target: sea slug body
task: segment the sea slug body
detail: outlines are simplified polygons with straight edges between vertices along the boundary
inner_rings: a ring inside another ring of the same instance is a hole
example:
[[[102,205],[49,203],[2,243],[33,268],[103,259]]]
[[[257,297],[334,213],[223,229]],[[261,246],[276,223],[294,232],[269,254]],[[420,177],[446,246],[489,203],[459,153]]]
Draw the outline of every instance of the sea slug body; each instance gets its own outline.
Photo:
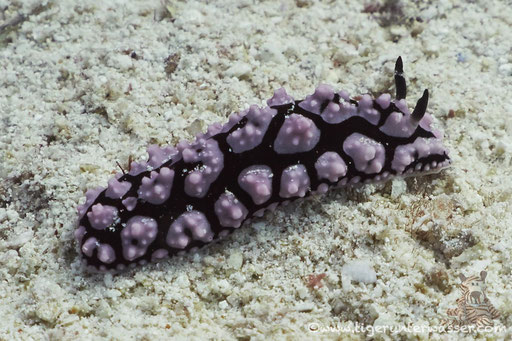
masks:
[[[325,193],[329,187],[386,180],[391,177],[436,172],[450,164],[450,159],[442,141],[442,134],[431,126],[432,118],[427,112],[428,94],[426,89],[411,114],[405,102],[406,88],[401,57],[395,65],[396,100],[392,100],[390,94],[382,94],[376,98],[366,95],[351,99],[346,91],[336,92],[331,86],[321,85],[303,100],[295,100],[282,89],[278,89],[263,108],[253,105],[243,112],[232,114],[225,125],[213,124],[193,142],[182,141],[175,147],[150,145],[148,162],[133,162],[128,173],[117,175],[109,181],[107,188],[97,188],[87,191],[85,203],[78,206],[79,222],[75,233],[85,264],[94,271],[121,270],[199,248],[232,232],[253,216],[261,216],[265,210],[272,210],[281,203],[307,196],[313,193]]]

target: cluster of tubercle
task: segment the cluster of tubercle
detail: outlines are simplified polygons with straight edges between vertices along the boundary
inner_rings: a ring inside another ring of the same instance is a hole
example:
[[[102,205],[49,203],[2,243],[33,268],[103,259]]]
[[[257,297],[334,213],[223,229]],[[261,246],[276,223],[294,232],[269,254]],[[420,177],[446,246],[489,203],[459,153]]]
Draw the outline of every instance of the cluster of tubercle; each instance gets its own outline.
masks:
[[[213,124],[193,142],[182,141],[175,147],[150,145],[148,162],[132,163],[128,174],[118,174],[108,182],[108,188],[97,188],[87,191],[85,203],[78,206],[79,222],[75,235],[85,262],[91,269],[102,271],[123,269],[196,249],[216,239],[223,238],[254,216],[262,216],[265,210],[273,210],[279,205],[315,193],[325,193],[330,187],[386,180],[392,176],[422,173],[437,171],[449,165],[450,160],[442,143],[442,134],[431,127],[432,117],[425,112],[429,96],[426,90],[411,114],[405,102],[405,81],[402,75],[402,63],[399,57],[395,67],[397,98],[394,102],[389,94],[383,94],[375,99],[368,95],[363,95],[357,100],[351,99],[346,91],[336,91],[329,85],[320,85],[313,94],[300,101],[295,100],[282,88],[275,91],[274,95],[263,108],[253,105],[239,113],[232,114],[226,124]]]

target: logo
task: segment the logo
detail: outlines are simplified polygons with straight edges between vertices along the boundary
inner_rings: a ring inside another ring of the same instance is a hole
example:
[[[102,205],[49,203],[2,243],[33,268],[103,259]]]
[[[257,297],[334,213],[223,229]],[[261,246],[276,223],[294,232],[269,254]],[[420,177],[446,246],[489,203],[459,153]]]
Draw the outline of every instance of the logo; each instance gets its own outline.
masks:
[[[463,326],[490,327],[494,326],[493,320],[498,318],[500,315],[485,294],[485,279],[487,275],[487,271],[481,271],[479,276],[474,276],[466,277],[462,273],[459,277],[461,281],[459,286],[463,294],[456,300],[457,307],[446,311],[449,318],[443,320],[442,324],[447,330],[459,328]]]

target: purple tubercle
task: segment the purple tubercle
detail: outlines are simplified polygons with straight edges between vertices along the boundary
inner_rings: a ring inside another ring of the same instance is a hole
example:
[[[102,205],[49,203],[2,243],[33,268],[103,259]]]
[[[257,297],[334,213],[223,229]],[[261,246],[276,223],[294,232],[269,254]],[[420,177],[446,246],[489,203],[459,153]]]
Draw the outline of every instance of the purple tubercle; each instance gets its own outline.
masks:
[[[164,249],[158,249],[154,251],[151,256],[151,261],[154,262],[167,258],[169,254],[168,250]]]
[[[121,182],[117,180],[121,177],[120,173],[113,178],[108,181],[108,185],[107,189],[105,193],[106,197],[114,199],[118,199],[122,197],[128,192],[131,187],[131,183],[127,182]]]
[[[277,112],[276,110],[268,107],[261,109],[256,105],[252,105],[245,116],[248,121],[244,126],[239,128],[231,133],[227,137],[227,142],[235,153],[239,153],[250,150],[260,144],[266,132],[270,122]]]
[[[283,198],[304,197],[310,188],[310,179],[305,166],[300,164],[287,167],[283,172],[281,178],[281,185],[279,195]]]
[[[80,245],[82,243],[83,237],[86,233],[86,228],[83,226],[79,226],[74,232],[74,236],[76,240],[77,240]]]
[[[384,110],[388,108],[391,102],[391,95],[389,94],[382,94],[375,100],[378,105],[379,105],[381,109],[385,109]]]
[[[353,133],[343,142],[343,149],[345,153],[351,157],[357,170],[364,173],[369,174],[379,173],[382,169],[384,165],[385,155],[385,148],[381,143],[359,133]]]
[[[114,249],[108,244],[100,244],[98,248],[98,259],[102,262],[108,264],[110,264],[115,261],[116,258]]]
[[[118,215],[118,211],[116,207],[106,205],[98,204],[93,205],[91,209],[87,214],[88,219],[92,228],[99,230],[103,230],[113,224]]]
[[[317,172],[319,180],[326,179],[332,182],[337,182],[341,177],[345,176],[347,171],[347,167],[345,162],[338,153],[334,152],[326,152],[321,155],[315,163],[315,168]]]
[[[128,197],[124,199],[123,198],[122,203],[124,206],[128,211],[132,211],[136,206],[137,202],[137,198],[135,197]]]
[[[334,97],[334,89],[330,85],[322,84],[317,87],[315,91],[312,95],[306,96],[305,100],[298,105],[305,110],[319,115],[323,113],[322,107],[324,103],[328,102],[329,104],[333,103],[332,100]]]
[[[178,217],[171,225],[168,231],[166,239],[168,246],[178,249],[184,249],[194,241],[207,242],[211,242],[214,235],[210,227],[210,225],[206,217],[203,213],[193,210],[194,211],[187,212]]]
[[[381,131],[390,136],[397,137],[406,137],[411,136],[416,129],[418,124],[412,120],[410,115],[403,114],[402,112],[392,112],[388,117],[384,125],[380,127]]]
[[[294,99],[290,96],[289,96],[284,88],[280,88],[276,90],[275,89],[273,97],[266,101],[269,107],[280,106],[289,104],[294,103]]]
[[[403,173],[406,168],[416,160],[426,158],[431,155],[435,155],[446,151],[441,141],[436,138],[422,138],[418,138],[412,143],[404,145],[398,146],[395,151],[394,157],[392,161],[391,167],[399,174]],[[416,164],[424,167],[428,167],[428,169],[424,169],[425,172],[438,167],[438,161],[431,161],[424,164],[418,163]]]
[[[130,165],[130,169],[128,174],[134,176],[138,175],[148,170],[148,166],[147,162],[131,162]]]
[[[236,228],[240,227],[242,223],[245,219],[247,217],[248,211],[242,203],[231,193],[223,193],[219,198],[214,205],[214,209],[216,214],[219,219],[220,224],[225,227],[232,227]]]
[[[130,218],[121,232],[121,237],[122,249],[124,258],[130,261],[140,257],[145,254],[148,247],[155,239],[158,231],[158,226],[156,220],[150,217],[139,216],[135,216]]]
[[[159,172],[155,171],[151,171],[150,177],[143,177],[138,192],[138,197],[150,203],[155,204],[161,204],[165,202],[169,197],[171,193],[172,185],[174,178],[174,171],[166,167],[161,167]]]
[[[448,153],[442,143],[442,133],[434,128],[432,116],[426,112],[429,94],[426,90],[411,113],[405,101],[406,90],[400,58],[395,67],[396,100],[386,93],[374,98],[367,94],[352,99],[345,90],[337,91],[329,85],[321,85],[303,100],[295,100],[282,88],[276,90],[264,108],[253,105],[247,109],[229,116],[227,123],[210,125],[205,133],[198,133],[194,142],[181,141],[176,147],[149,145],[147,161],[131,162],[129,173],[117,175],[109,181],[107,188],[98,187],[87,191],[85,203],[78,206],[79,223],[75,235],[85,262],[90,268],[102,271],[121,270],[197,249],[217,239],[223,238],[250,220],[289,202],[313,194],[323,194],[331,188],[386,180],[394,176],[427,173],[440,170],[450,164]]]
[[[363,95],[358,104],[358,114],[374,125],[377,125],[380,119],[380,113],[378,110],[374,109],[373,102],[374,102],[371,96],[367,94]]]
[[[380,119],[380,112],[373,107],[374,101],[371,96],[367,94],[363,95],[357,104],[349,98],[347,91],[341,91],[336,94],[332,87],[327,85],[320,85],[313,95],[307,96],[305,100],[299,103],[299,107],[310,112],[320,115],[325,122],[332,124],[338,124],[354,116],[358,116],[362,117],[372,124],[376,125]],[[382,94],[375,102],[386,106],[386,108],[381,107],[383,110],[390,106],[390,94]],[[336,96],[338,97],[338,101],[332,101]]]
[[[178,147],[185,163],[201,163],[201,166],[195,167],[193,169],[185,178],[185,192],[188,196],[201,198],[205,196],[209,187],[217,178],[224,166],[224,159],[223,154],[219,149],[217,141],[210,139],[200,139],[191,145],[187,142],[179,142]]]
[[[92,257],[93,255],[93,251],[100,245],[95,237],[90,237],[83,243],[81,249],[83,254],[89,257]]]
[[[156,168],[160,166],[164,163],[172,159],[175,161],[179,158],[179,151],[175,148],[170,146],[166,146],[162,147],[153,144],[148,147],[147,150],[149,156],[147,164],[148,165],[153,168]]]
[[[99,186],[95,188],[87,190],[88,191],[84,194],[86,195],[86,200],[84,204],[82,204],[78,205],[77,210],[79,214],[79,218],[81,219],[95,201],[99,195],[105,188]]]
[[[320,131],[312,120],[303,116],[295,114],[292,114],[286,118],[274,142],[274,150],[280,154],[292,154],[300,152],[304,152],[312,150],[316,145],[320,138]]]
[[[263,165],[254,165],[242,170],[238,178],[238,185],[251,196],[253,202],[257,205],[263,204],[271,198],[272,194],[272,182],[273,174],[270,167]]]

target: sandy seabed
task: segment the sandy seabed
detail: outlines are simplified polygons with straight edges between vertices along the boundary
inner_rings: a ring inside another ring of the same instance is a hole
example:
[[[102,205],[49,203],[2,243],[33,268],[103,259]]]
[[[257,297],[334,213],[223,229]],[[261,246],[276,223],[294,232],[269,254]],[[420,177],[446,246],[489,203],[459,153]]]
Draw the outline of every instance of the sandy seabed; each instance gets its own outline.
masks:
[[[372,333],[350,333],[341,329],[356,327],[424,326],[425,331],[376,333],[375,339],[510,339],[512,320],[511,252],[512,246],[512,3],[508,1],[289,1],[70,1],[0,0],[0,340],[79,340],[248,339],[364,339]],[[410,107],[427,87],[431,94],[429,110],[444,133],[454,166],[436,175],[393,180],[383,184],[333,190],[326,195],[296,202],[259,218],[221,242],[200,251],[118,275],[91,275],[82,270],[73,232],[76,227],[76,206],[83,202],[86,189],[103,184],[130,158],[145,159],[147,144],[173,144],[192,137],[213,122],[225,122],[228,114],[263,102],[281,85],[296,99],[312,93],[318,83],[327,83],[352,94],[393,92],[393,65],[398,55],[404,59]],[[487,296],[502,316],[493,323],[504,328],[497,332],[448,335],[427,330],[438,326],[460,295],[458,276],[476,274],[486,269]]]

